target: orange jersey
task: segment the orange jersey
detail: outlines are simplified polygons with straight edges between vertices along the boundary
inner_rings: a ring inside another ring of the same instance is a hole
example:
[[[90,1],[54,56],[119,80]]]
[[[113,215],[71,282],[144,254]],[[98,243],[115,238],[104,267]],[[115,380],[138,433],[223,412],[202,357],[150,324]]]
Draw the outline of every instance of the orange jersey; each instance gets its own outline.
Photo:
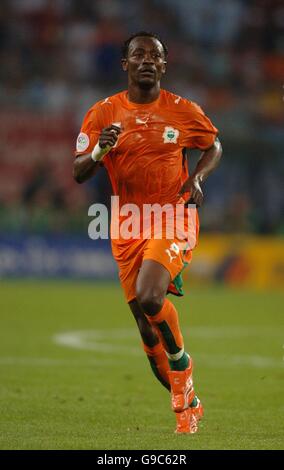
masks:
[[[127,91],[121,92],[97,103],[88,111],[84,119],[77,143],[77,155],[91,152],[97,142],[102,129],[114,123],[120,123],[123,132],[119,135],[117,145],[103,158],[103,164],[107,169],[112,185],[114,194],[119,195],[121,204],[134,203],[140,206],[144,203],[155,204],[177,203],[177,194],[187,174],[187,166],[183,164],[182,149],[186,147],[204,150],[213,145],[217,131],[198,105],[162,89],[159,98],[154,102],[147,104],[139,104],[128,101]]]
[[[118,138],[117,143],[104,158],[102,162],[108,173],[111,181],[114,194],[119,196],[119,205],[133,203],[142,209],[143,204],[151,204],[158,203],[162,206],[167,203],[175,204],[179,201],[177,195],[188,174],[187,163],[183,157],[182,150],[186,147],[204,150],[212,146],[217,134],[217,130],[199,106],[170,92],[162,89],[157,100],[148,104],[139,104],[128,101],[128,92],[124,91],[100,101],[90,108],[85,117],[77,141],[77,148],[76,155],[90,153],[93,149],[103,128],[116,124],[121,126],[122,131]]]

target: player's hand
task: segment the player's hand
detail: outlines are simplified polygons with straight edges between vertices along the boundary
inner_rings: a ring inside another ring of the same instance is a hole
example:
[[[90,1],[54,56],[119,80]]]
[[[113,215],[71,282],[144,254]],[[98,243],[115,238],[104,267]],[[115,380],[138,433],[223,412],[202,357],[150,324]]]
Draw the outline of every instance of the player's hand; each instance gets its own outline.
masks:
[[[121,132],[121,128],[112,124],[112,125],[103,129],[99,138],[99,144],[101,148],[105,148],[107,146],[113,147],[116,143],[119,135]]]
[[[190,177],[186,180],[178,194],[179,197],[183,196],[184,193],[190,193],[190,197],[185,203],[185,205],[192,204],[196,204],[197,207],[200,207],[202,205],[204,196],[202,190],[200,186],[199,179],[196,177],[188,176]]]

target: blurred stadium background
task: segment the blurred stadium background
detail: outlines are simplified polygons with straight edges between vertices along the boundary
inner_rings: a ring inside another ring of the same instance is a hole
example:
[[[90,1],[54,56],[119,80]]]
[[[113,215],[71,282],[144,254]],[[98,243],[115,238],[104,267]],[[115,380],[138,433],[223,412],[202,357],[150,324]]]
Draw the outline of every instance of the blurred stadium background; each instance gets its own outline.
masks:
[[[168,72],[162,86],[199,103],[219,129],[224,151],[222,164],[205,185],[205,206],[200,210],[201,238],[185,283],[191,295],[179,303],[182,322],[194,328],[190,343],[200,364],[199,377],[209,409],[208,421],[212,434],[194,441],[197,448],[238,448],[281,446],[277,430],[281,393],[279,383],[282,350],[279,323],[283,303],[284,259],[283,243],[284,229],[283,162],[284,140],[283,88],[284,66],[284,6],[282,0],[93,0],[0,0],[0,240],[1,380],[0,397],[3,401],[0,447],[77,448],[117,448],[141,446],[138,426],[153,424],[143,448],[176,448],[189,448],[185,440],[173,441],[169,436],[168,412],[141,358],[133,364],[118,353],[105,359],[100,351],[63,351],[49,341],[55,333],[68,330],[102,328],[110,332],[110,351],[118,327],[134,328],[120,289],[108,280],[118,279],[108,241],[93,241],[88,238],[88,207],[95,202],[110,203],[110,185],[104,171],[81,187],[72,180],[73,151],[84,113],[96,101],[126,88],[126,78],[120,69],[120,50],[123,40],[138,30],[155,31],[169,46]],[[91,418],[94,397],[101,411],[99,417]],[[53,282],[54,278],[77,279],[76,283]],[[270,395],[274,408],[265,410],[263,404]],[[136,396],[143,394],[143,403],[129,397],[129,389]],[[218,358],[218,385],[213,361],[216,353]],[[100,378],[108,386],[102,399]],[[89,435],[84,425],[90,417],[92,430]],[[152,407],[153,392],[157,398],[157,410]],[[160,428],[162,440],[157,442],[156,426]],[[138,345],[131,332],[129,346]],[[251,406],[239,410],[240,400]],[[100,431],[93,431],[99,418]],[[130,419],[130,430],[122,427]],[[190,320],[186,319],[185,310],[190,311]],[[193,152],[191,165],[198,156]],[[106,423],[113,422],[111,431]]]
[[[169,0],[120,1],[116,0],[77,1],[73,0],[2,0],[0,7],[0,52],[1,60],[0,83],[0,234],[0,276],[37,276],[114,277],[116,271],[106,246],[87,241],[88,207],[93,202],[109,203],[110,189],[107,177],[103,172],[88,184],[77,186],[71,176],[74,145],[83,115],[95,101],[125,88],[126,78],[120,68],[120,49],[122,41],[132,32],[143,29],[156,31],[169,44],[169,65],[164,87],[198,102],[220,130],[220,137],[224,146],[224,157],[221,167],[206,183],[206,204],[200,212],[204,243],[200,243],[191,271],[192,280],[224,280],[229,283],[262,287],[280,285],[284,277],[283,252],[280,247],[284,231],[283,161],[284,133],[283,95],[284,57],[284,7],[280,0],[243,1],[239,0],[218,0],[213,6],[211,1]]]

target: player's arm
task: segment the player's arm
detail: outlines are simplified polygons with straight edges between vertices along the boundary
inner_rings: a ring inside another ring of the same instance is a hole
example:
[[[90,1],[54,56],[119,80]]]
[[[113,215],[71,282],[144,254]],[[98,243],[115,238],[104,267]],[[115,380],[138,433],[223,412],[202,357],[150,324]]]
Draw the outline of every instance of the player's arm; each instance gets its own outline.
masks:
[[[74,162],[73,169],[73,176],[76,182],[78,183],[82,183],[94,176],[97,172],[99,168],[100,164],[99,162],[94,162],[91,157],[91,153],[90,153],[86,155],[81,155],[77,156]]]
[[[76,182],[82,183],[95,175],[100,167],[100,163],[103,158],[110,150],[116,143],[119,135],[121,131],[120,127],[114,125],[104,128],[100,134],[99,139],[92,152],[87,154],[76,156],[73,167],[73,176]]]
[[[196,204],[197,206],[201,206],[203,202],[203,193],[201,188],[201,184],[218,165],[220,161],[222,154],[222,147],[220,142],[218,138],[216,138],[214,144],[208,149],[203,152],[200,157],[196,167],[194,171],[185,182],[182,187],[178,195],[181,196],[185,193],[190,192],[190,198],[188,202]]]

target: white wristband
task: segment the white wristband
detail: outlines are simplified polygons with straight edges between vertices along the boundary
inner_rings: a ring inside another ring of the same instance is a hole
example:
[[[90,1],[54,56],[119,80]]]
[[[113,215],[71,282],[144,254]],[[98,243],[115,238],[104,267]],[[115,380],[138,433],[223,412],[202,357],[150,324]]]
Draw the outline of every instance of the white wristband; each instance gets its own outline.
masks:
[[[94,162],[98,162],[101,161],[104,156],[105,155],[110,151],[111,147],[112,146],[107,145],[105,148],[101,148],[99,144],[99,142],[97,142],[91,154],[91,157]]]

